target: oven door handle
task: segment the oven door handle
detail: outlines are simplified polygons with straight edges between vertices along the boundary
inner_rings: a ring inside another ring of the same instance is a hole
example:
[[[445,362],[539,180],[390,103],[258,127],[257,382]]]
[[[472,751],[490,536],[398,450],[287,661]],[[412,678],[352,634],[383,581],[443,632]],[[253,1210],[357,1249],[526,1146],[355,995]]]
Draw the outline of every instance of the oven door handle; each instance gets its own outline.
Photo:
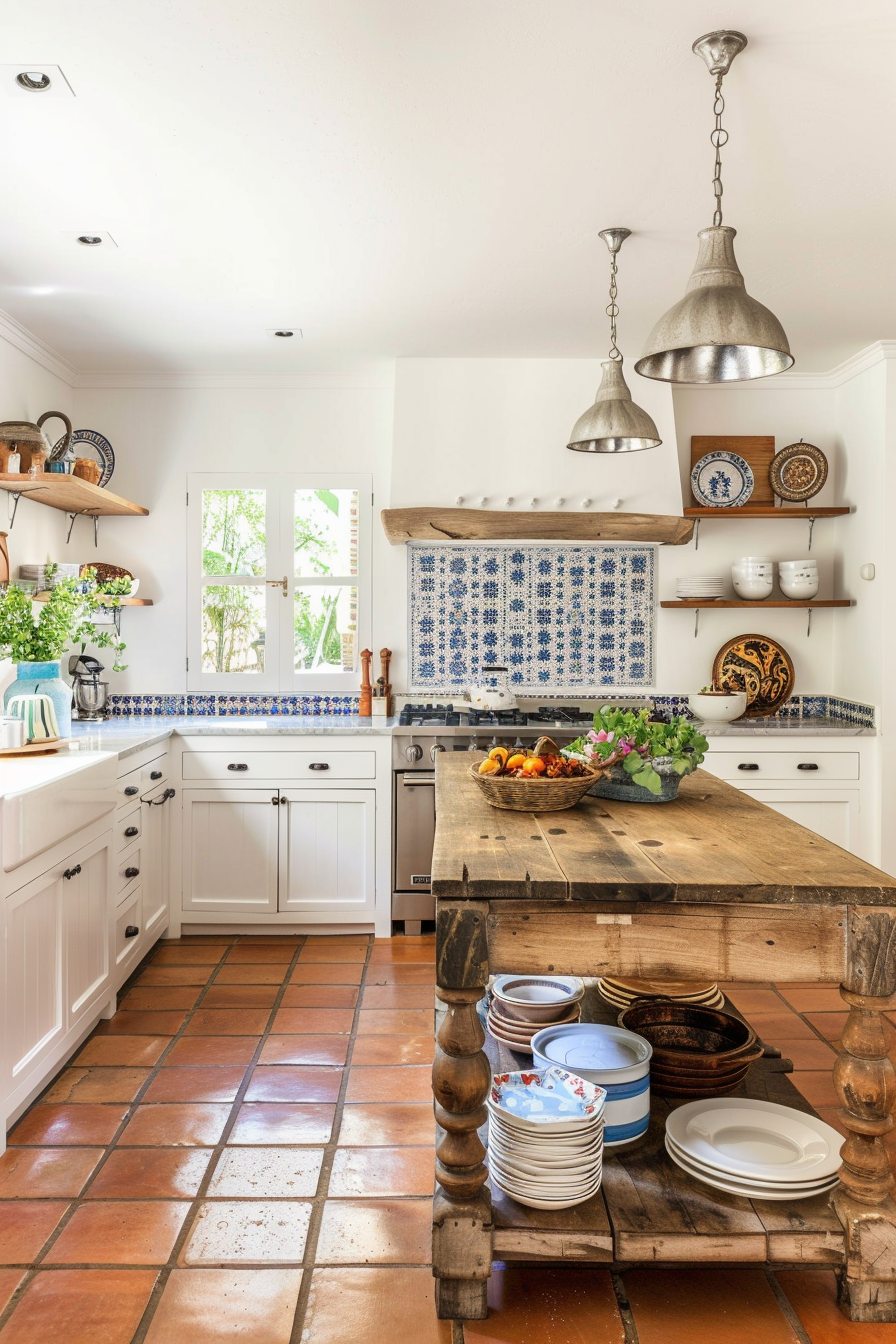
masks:
[[[405,774],[402,778],[403,787],[435,787],[435,779],[431,777],[416,778],[412,775]]]

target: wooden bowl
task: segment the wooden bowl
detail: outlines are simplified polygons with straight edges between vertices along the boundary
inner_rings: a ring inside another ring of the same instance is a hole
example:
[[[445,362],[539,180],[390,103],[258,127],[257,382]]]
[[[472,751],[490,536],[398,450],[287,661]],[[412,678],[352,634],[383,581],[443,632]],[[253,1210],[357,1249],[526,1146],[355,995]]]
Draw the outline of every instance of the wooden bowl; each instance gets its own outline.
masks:
[[[532,812],[550,812],[568,809],[576,805],[601,777],[602,771],[584,765],[584,774],[569,778],[546,779],[540,776],[528,778],[502,777],[478,774],[478,765],[471,765],[469,773],[491,806],[499,809]]]

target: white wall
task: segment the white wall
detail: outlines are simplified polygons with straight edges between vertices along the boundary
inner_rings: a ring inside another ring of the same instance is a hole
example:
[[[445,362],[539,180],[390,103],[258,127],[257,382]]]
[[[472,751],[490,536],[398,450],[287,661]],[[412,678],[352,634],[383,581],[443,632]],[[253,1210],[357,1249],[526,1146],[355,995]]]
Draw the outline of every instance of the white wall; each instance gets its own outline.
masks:
[[[97,558],[125,565],[141,578],[141,595],[153,598],[154,607],[122,613],[128,671],[109,675],[112,692],[176,692],[186,689],[186,515],[185,492],[187,475],[192,472],[295,471],[371,472],[379,492],[392,439],[392,376],[389,368],[364,376],[329,379],[304,387],[81,388],[76,395],[78,423],[105,433],[117,453],[113,490],[151,510],[148,518],[103,519],[100,526],[100,547]]]

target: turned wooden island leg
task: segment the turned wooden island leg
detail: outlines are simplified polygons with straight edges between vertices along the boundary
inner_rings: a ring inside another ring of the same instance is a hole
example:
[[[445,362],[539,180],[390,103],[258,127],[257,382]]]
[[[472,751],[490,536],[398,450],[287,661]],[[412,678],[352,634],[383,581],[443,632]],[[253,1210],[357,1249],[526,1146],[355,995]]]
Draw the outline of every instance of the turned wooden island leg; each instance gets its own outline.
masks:
[[[491,1079],[491,1067],[482,1047],[486,1038],[475,1007],[485,992],[488,976],[486,929],[487,906],[470,902],[454,905],[438,902],[436,922],[436,994],[447,1010],[439,1028],[432,1074],[435,1116],[440,1129],[436,1150],[437,1191],[433,1210],[433,1268],[438,1316],[443,1319],[485,1319],[488,1313],[487,1288],[492,1259],[492,1218],[484,1148],[477,1132],[487,1117],[485,1103]]]
[[[832,1200],[845,1229],[846,1263],[838,1273],[840,1309],[853,1321],[870,1322],[896,1321],[896,1203],[892,1197],[893,1177],[883,1137],[894,1127],[892,1113],[896,1099],[896,1071],[888,1055],[888,1034],[882,1012],[893,1007],[896,990],[896,911],[855,906],[849,910],[846,980],[840,991],[850,1010],[842,1036],[841,1051],[834,1065],[834,1083],[842,1105],[841,1117],[848,1134],[841,1151],[840,1184]]]

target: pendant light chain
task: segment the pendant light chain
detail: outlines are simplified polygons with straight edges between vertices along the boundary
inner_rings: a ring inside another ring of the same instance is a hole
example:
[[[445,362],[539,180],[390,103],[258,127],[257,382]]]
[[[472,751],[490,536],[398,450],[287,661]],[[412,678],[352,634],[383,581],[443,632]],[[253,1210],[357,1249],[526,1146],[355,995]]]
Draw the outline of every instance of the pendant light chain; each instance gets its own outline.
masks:
[[[719,73],[716,78],[714,103],[715,125],[710,138],[715,150],[715,164],[713,180],[713,190],[715,202],[713,226],[721,226],[723,218],[722,211],[722,202],[723,188],[721,174],[722,169],[721,150],[728,140],[728,132],[722,127],[722,117],[725,107],[725,103],[722,91],[723,73]]]
[[[605,310],[610,319],[610,341],[609,358],[622,364],[623,356],[617,345],[617,332],[616,321],[619,311],[616,301],[618,292],[617,283],[617,276],[618,270],[615,252],[611,252],[610,280],[609,293],[610,301]]]

